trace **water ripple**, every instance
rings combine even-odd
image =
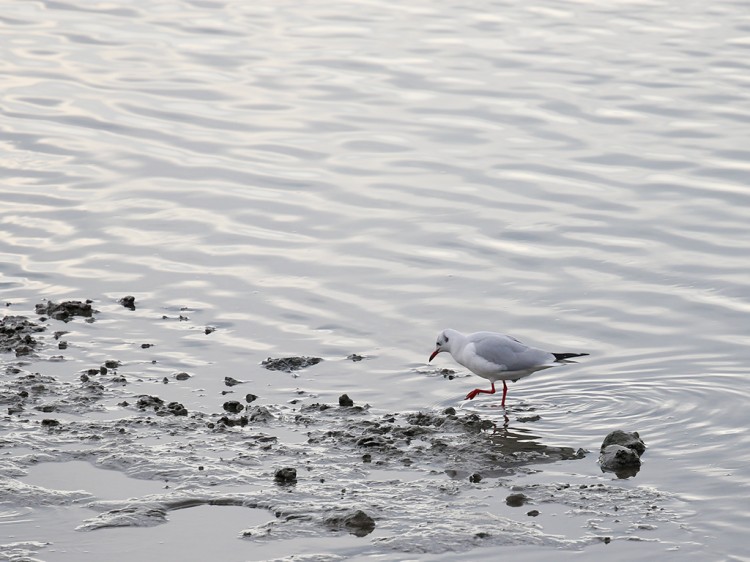
[[[750,517],[745,507],[710,482],[714,465],[733,467],[724,485],[742,491],[750,484],[746,439],[736,428],[747,426],[742,385],[748,374],[748,226],[750,222],[750,151],[746,150],[749,109],[746,17],[740,3],[678,4],[658,0],[601,5],[545,2],[504,6],[417,2],[393,6],[377,0],[359,5],[355,14],[345,3],[176,2],[154,9],[119,1],[89,5],[54,1],[15,4],[2,15],[1,74],[5,86],[0,123],[3,145],[0,228],[0,288],[13,309],[44,298],[93,297],[112,315],[121,294],[135,294],[155,318],[163,307],[201,303],[199,318],[226,327],[212,348],[185,337],[179,323],[166,329],[182,352],[163,356],[165,370],[182,365],[241,365],[252,379],[258,362],[273,353],[331,355],[317,373],[294,380],[269,379],[268,392],[293,401],[294,386],[333,400],[340,388],[353,386],[368,402],[396,410],[460,404],[468,379],[438,381],[414,370],[428,356],[433,336],[441,328],[505,330],[541,346],[586,349],[592,357],[557,373],[541,373],[512,387],[513,404],[540,410],[546,440],[580,440],[594,450],[603,433],[619,426],[643,432],[660,469],[672,454],[681,474],[647,477],[701,500],[719,497],[717,508],[702,504],[704,527],[721,520],[731,548]],[[369,355],[360,365],[339,362],[352,352]],[[463,407],[497,410],[492,397]],[[722,542],[714,551],[730,556]]]

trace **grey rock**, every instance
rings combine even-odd
[[[634,450],[639,457],[644,453],[646,448],[645,444],[637,432],[627,432],[620,430],[616,430],[609,433],[605,438],[599,451],[602,452],[610,445],[619,445]]]

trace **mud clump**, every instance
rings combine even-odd
[[[70,321],[74,316],[79,316],[93,319],[93,314],[98,311],[93,309],[91,299],[84,302],[78,301],[64,301],[60,303],[56,303],[51,300],[46,303],[40,303],[35,306],[35,313],[39,315],[45,315],[53,319],[66,322]]]
[[[123,297],[118,301],[122,306],[131,310],[135,310],[136,309],[135,302],[135,297],[131,295],[130,295]]]
[[[223,404],[223,409],[228,412],[236,414],[242,411],[245,407],[238,401],[228,401]]]
[[[166,411],[162,414],[159,412],[156,413],[163,415],[171,414],[175,416],[187,416],[188,412],[186,408],[181,403],[177,402],[170,402],[167,406]]]
[[[249,421],[248,416],[243,416],[236,418],[230,418],[226,416],[223,416],[218,419],[216,423],[221,426],[230,427],[236,427],[234,426],[244,427],[248,425]]]
[[[29,321],[26,317],[20,316],[5,316],[0,322],[0,352],[6,353],[14,351],[17,357],[31,355],[38,349],[40,342],[31,336],[33,334],[45,331],[45,327]]]
[[[140,395],[136,403],[136,407],[141,410],[153,409],[156,414],[160,416],[174,415],[175,416],[188,416],[188,411],[180,402],[170,402],[165,407],[164,400],[156,396],[146,395]]]
[[[343,529],[356,536],[363,537],[373,532],[375,528],[376,524],[374,519],[362,510],[357,510],[353,512],[343,515],[332,516],[325,519],[324,523],[330,528],[337,530]]]
[[[320,363],[323,359],[316,357],[294,356],[293,357],[277,358],[273,358],[269,357],[260,364],[267,369],[275,371],[292,372]]]
[[[506,496],[506,505],[513,507],[521,507],[530,500],[525,494],[521,493],[514,493]]]
[[[297,472],[295,468],[289,467],[284,467],[286,468],[277,469],[274,474],[274,481],[279,484],[286,485],[293,484],[297,482]]]
[[[164,403],[162,399],[156,396],[146,395],[142,395],[138,397],[136,405],[137,408],[144,410],[150,408],[158,409],[162,407]]]

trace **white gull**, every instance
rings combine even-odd
[[[552,367],[570,358],[588,355],[587,353],[553,353],[529,346],[510,336],[491,332],[478,332],[465,335],[455,330],[447,329],[438,335],[435,351],[430,355],[429,362],[441,352],[448,351],[455,361],[467,368],[475,374],[492,382],[491,390],[475,389],[467,394],[466,400],[471,400],[481,393],[495,394],[495,381],[503,380],[503,393],[501,406],[505,406],[507,390],[506,380],[516,381],[540,370]]]

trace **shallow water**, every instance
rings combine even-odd
[[[120,480],[111,496],[94,486],[79,497],[60,493],[48,507],[19,500],[17,482],[59,491],[74,490],[62,469],[58,486],[34,473],[36,462],[90,462],[136,478],[232,494],[256,485],[252,454],[245,470],[221,472],[221,459],[246,454],[240,432],[216,445],[201,421],[133,429],[132,441],[154,457],[153,464],[136,470],[113,434],[118,421],[140,415],[118,404],[139,394],[156,395],[209,417],[250,391],[281,420],[292,419],[301,404],[334,403],[344,391],[375,415],[454,408],[504,422],[497,396],[461,402],[467,391],[485,382],[474,377],[445,378],[425,363],[440,329],[503,331],[541,347],[591,353],[577,364],[546,370],[509,387],[509,432],[544,446],[591,450],[584,459],[544,464],[474,487],[440,473],[441,467],[328,467],[336,480],[362,486],[363,509],[378,512],[376,531],[366,537],[321,535],[319,528],[258,542],[237,535],[255,525],[256,508],[215,540],[214,550],[244,560],[318,554],[330,558],[450,559],[451,551],[416,523],[422,514],[401,501],[389,508],[382,498],[409,488],[430,507],[436,479],[457,488],[447,500],[467,520],[465,529],[436,529],[455,539],[497,516],[517,540],[462,544],[475,560],[507,555],[538,561],[563,548],[572,556],[671,556],[719,559],[748,556],[750,449],[747,435],[750,196],[748,17],[744,3],[633,1],[601,6],[573,2],[511,3],[358,3],[248,3],[217,0],[167,3],[13,3],[0,17],[2,169],[0,187],[0,295],[8,313],[30,316],[41,300],[94,299],[96,323],[50,321],[44,349],[22,369],[59,380],[57,413],[8,414],[0,435],[2,473],[15,491],[3,499],[0,523],[38,559],[61,560],[61,551],[82,535],[92,555],[109,556],[114,535],[126,544],[139,536],[154,545],[173,540],[213,505],[170,511],[170,521],[153,527],[73,531],[97,512],[85,502],[127,499],[131,489]],[[637,490],[644,505],[657,493],[671,514],[646,530],[636,516],[605,520],[611,544],[593,544],[585,538],[603,515],[575,513],[573,497],[543,506],[535,520],[504,506],[512,485],[550,486],[562,481]],[[641,473],[626,482],[599,471],[595,455],[605,434],[617,428],[638,431],[648,446]],[[108,383],[100,400],[76,409],[80,373],[109,359],[120,359],[127,384]],[[265,428],[290,460],[307,446],[307,429],[279,421]],[[326,361],[294,375],[263,370],[261,360],[287,355],[319,356]],[[209,485],[181,471],[180,456],[191,443],[194,460],[218,471]],[[81,432],[61,439],[37,426],[47,416]],[[333,506],[337,494],[298,485],[299,494]],[[315,463],[325,463],[326,444],[307,452]],[[56,349],[55,330],[67,330],[68,349]],[[99,423],[104,440],[95,448],[89,423]],[[116,303],[127,294],[136,296],[135,312]],[[252,501],[276,505],[271,490]],[[426,547],[414,553],[398,537]],[[541,417],[531,424],[517,421],[530,413]],[[192,378],[177,382],[172,375],[183,370]],[[435,366],[457,368],[442,355]],[[228,389],[225,375],[244,382]]]

